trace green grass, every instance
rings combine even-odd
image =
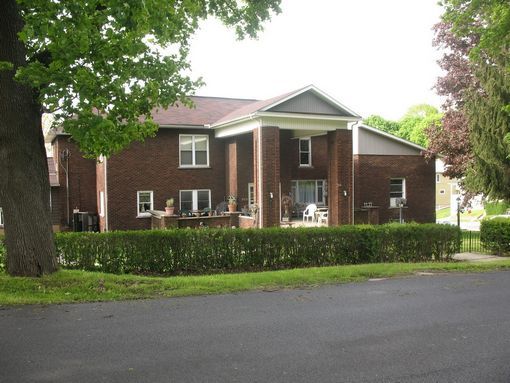
[[[436,219],[442,219],[450,217],[451,211],[451,209],[449,208],[444,208],[446,209],[437,210],[436,213]]]
[[[496,262],[478,263],[398,263],[340,266],[253,273],[223,274],[204,276],[158,277],[149,277],[129,275],[118,275],[71,270],[62,270],[52,275],[41,278],[32,278],[10,277],[4,273],[0,273],[0,305],[33,304],[45,304],[119,300],[216,294],[253,290],[268,290],[365,281],[370,278],[401,276],[421,271],[451,272],[475,272],[510,268],[510,259]]]
[[[461,217],[460,217],[462,222],[476,221],[478,217],[482,215],[485,211],[482,209],[473,210],[469,211],[467,209],[462,213],[461,212]],[[442,219],[449,218],[451,214],[451,209],[449,208],[444,208],[446,209],[436,210],[436,219]],[[451,218],[456,222],[456,217],[457,216]]]

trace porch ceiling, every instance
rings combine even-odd
[[[266,126],[275,126],[282,130],[294,130],[293,137],[303,137],[323,134],[329,131],[333,131],[339,129],[348,129],[348,122],[358,120],[358,118],[332,116],[314,115],[300,115],[293,113],[274,113],[260,112],[254,114],[247,118],[217,127],[211,127],[215,132],[215,137],[220,138],[233,136],[253,131],[256,128]]]

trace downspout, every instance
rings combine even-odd
[[[263,192],[262,179],[262,124],[259,124],[258,131],[258,176],[259,180],[258,184],[259,210],[259,228],[263,228],[263,197],[262,190]]]
[[[105,208],[105,231],[107,232],[109,228],[108,215],[108,200],[107,181],[107,159],[105,156],[104,161],[104,182]]]
[[[69,171],[68,173],[69,166],[69,162],[70,152],[68,148],[64,148],[60,153],[59,158],[59,163],[60,165],[63,169],[65,173],[66,179],[66,218],[68,227],[71,227],[70,214],[70,204],[69,181]],[[63,161],[65,161],[65,165],[64,167]]]
[[[351,211],[352,209],[351,215],[352,213],[351,221],[353,225],[355,221],[355,219],[354,221],[355,215],[355,176],[354,155],[354,142],[353,142],[352,153],[352,202],[351,200],[352,207]],[[351,127],[353,134],[353,141],[354,141],[354,129],[359,123],[359,121],[355,121],[351,126]],[[359,135],[360,134],[356,133],[357,139],[357,143],[359,147]]]

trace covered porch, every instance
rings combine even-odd
[[[237,196],[239,210],[256,207],[256,227],[287,226],[291,227],[326,225],[334,226],[353,223],[353,176],[352,131],[348,127],[348,122],[357,121],[360,117],[313,87],[308,87],[295,94],[289,95],[242,116],[227,116],[226,120],[212,126],[216,137],[225,139],[226,169],[226,194]],[[309,204],[314,204],[323,212],[320,223],[315,219],[303,223],[302,213]]]

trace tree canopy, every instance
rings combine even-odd
[[[200,20],[212,16],[219,18],[227,25],[235,28],[238,37],[255,36],[272,12],[279,12],[279,0],[238,1],[234,0],[190,0],[180,1],[158,0],[88,0],[72,1],[18,0],[25,26],[19,35],[26,48],[29,63],[17,69],[16,78],[36,90],[39,102],[45,109],[56,114],[57,119],[79,144],[84,153],[93,157],[115,153],[125,147],[133,140],[141,140],[154,134],[158,127],[151,121],[151,111],[158,106],[166,107],[179,101],[190,106],[188,97],[202,82],[200,78],[192,79],[189,74],[188,50],[190,38],[198,27]],[[172,52],[165,57],[163,50]]]
[[[404,116],[397,121],[387,120],[382,117],[376,115],[372,115],[365,119],[363,123],[377,128],[394,135],[415,143],[424,147],[428,147],[428,138],[426,131],[431,127],[439,127],[442,115],[434,106],[423,104],[418,104],[410,107]]]
[[[192,106],[188,97],[202,82],[201,78],[191,78],[188,56],[190,39],[199,26],[199,21],[210,16],[218,18],[235,30],[239,38],[246,36],[255,37],[265,21],[280,10],[280,0],[1,0],[0,5],[0,164],[0,204],[4,213],[8,272],[13,275],[38,276],[55,271],[57,266],[50,215],[48,170],[41,126],[41,116],[44,111],[54,112],[56,124],[61,124],[88,157],[108,156],[126,147],[134,140],[142,140],[155,134],[157,126],[151,119],[151,110],[176,104]]]
[[[445,11],[442,17],[442,22],[437,25],[435,43],[445,52],[439,63],[446,73],[436,84],[437,93],[447,97],[444,106],[445,114],[440,129],[430,129],[431,150],[443,154],[449,175],[463,178],[463,187],[473,193],[481,192],[492,198],[499,199],[510,199],[510,6],[507,1],[495,0],[444,0],[442,4]]]

